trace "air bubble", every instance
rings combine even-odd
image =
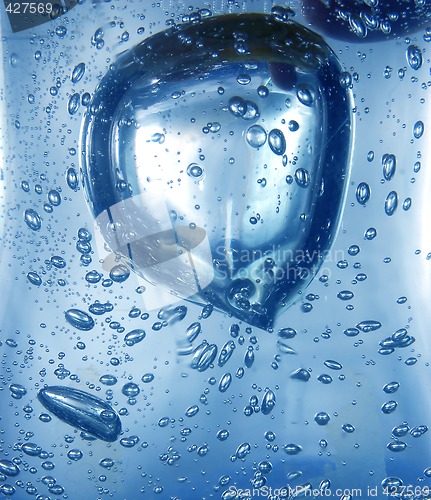
[[[248,85],[251,81],[251,77],[247,74],[242,74],[237,77],[237,82],[241,85]]]
[[[126,345],[130,347],[140,342],[145,338],[146,334],[144,330],[140,329],[136,329],[131,331],[126,334],[124,340]]]
[[[221,379],[219,385],[219,391],[222,392],[226,392],[229,387],[230,386],[232,381],[232,377],[230,373],[226,373]]]
[[[310,175],[308,171],[306,169],[302,168],[298,168],[295,172],[295,179],[299,187],[306,188],[310,183]]]
[[[415,71],[420,69],[422,65],[423,61],[422,53],[420,48],[416,45],[410,45],[407,49],[406,54],[406,58],[409,65]]]
[[[49,203],[53,206],[59,206],[61,203],[61,197],[60,193],[56,190],[50,190],[48,194],[48,199]]]
[[[85,72],[86,66],[85,68],[85,63],[82,62],[77,65],[74,68],[72,72],[71,79],[72,83],[75,83],[79,82],[82,78]]]
[[[360,17],[355,15],[350,15],[349,18],[349,25],[353,33],[360,38],[365,38],[367,34],[367,28],[366,26]]]
[[[357,186],[356,193],[356,198],[359,204],[364,205],[368,202],[370,198],[371,192],[370,188],[368,184],[364,182],[362,182]]]
[[[115,375],[106,374],[104,375],[103,375],[99,378],[99,382],[107,386],[112,386],[116,384],[117,382],[117,377],[113,376]]]
[[[78,187],[78,177],[76,172],[74,168],[70,167],[67,171],[66,176],[66,180],[69,187],[71,190],[76,191]]]
[[[29,282],[36,286],[40,286],[42,284],[42,280],[40,276],[35,272],[30,272],[27,274],[27,278]]]
[[[299,125],[297,121],[293,120],[290,120],[288,124],[288,127],[291,132],[294,132],[298,130],[299,129]]]
[[[385,212],[388,216],[392,216],[395,212],[398,206],[398,196],[396,192],[395,191],[391,191],[387,196],[387,197],[385,201]]]
[[[391,154],[385,154],[382,158],[383,174],[384,178],[386,181],[390,181],[393,177],[396,171],[396,159],[395,155]]]
[[[405,450],[407,446],[408,445],[404,442],[397,440],[392,442],[387,445],[388,450],[394,452],[400,452]]]
[[[335,370],[340,370],[342,369],[342,365],[338,362],[334,360],[326,360],[325,362],[324,360],[324,365],[329,368]]]
[[[372,228],[367,229],[364,235],[364,237],[366,240],[370,240],[374,239],[377,235],[377,231],[376,229],[371,227]]]
[[[240,98],[242,97],[235,96],[235,97],[230,98],[228,103],[229,109],[232,114],[237,117],[243,117],[245,114],[247,110],[247,105],[244,99]]]
[[[118,264],[112,268],[109,275],[111,280],[117,283],[121,283],[127,280],[130,275],[130,270],[123,264]]]
[[[388,401],[382,405],[381,410],[384,414],[389,414],[395,411],[398,405],[399,404],[395,401]]]
[[[86,331],[91,330],[94,326],[94,320],[86,313],[78,309],[69,309],[65,314],[65,318],[71,325],[80,330]]]
[[[412,203],[412,199],[410,198],[406,198],[403,203],[403,207],[402,205],[404,211],[408,211],[410,208]]]
[[[260,97],[264,98],[268,96],[269,95],[269,91],[267,87],[263,85],[262,85],[257,88],[257,92],[259,96]]]
[[[73,388],[57,386],[52,386],[40,390],[37,396],[41,404],[60,419],[73,426],[105,441],[112,442],[117,439],[121,431],[121,425],[119,417],[109,404],[91,394]]]
[[[413,134],[416,139],[417,139],[421,138],[424,132],[424,123],[421,121],[417,121],[414,125],[413,130]]]
[[[324,426],[328,424],[330,420],[330,416],[325,412],[320,412],[315,415],[314,419],[317,424],[321,426]]]
[[[6,476],[13,477],[18,475],[20,470],[19,469],[17,465],[13,462],[9,460],[5,459],[0,459],[0,473],[5,475]],[[6,492],[2,492],[5,494],[6,496]]]
[[[302,450],[302,447],[296,444],[291,443],[293,444],[288,444],[284,446],[284,451],[289,455],[295,455],[299,454]]]
[[[77,449],[71,449],[67,454],[67,455],[70,460],[77,461],[81,459],[82,459],[83,455],[82,451],[81,451]]]
[[[68,111],[70,115],[74,115],[78,110],[80,105],[80,97],[78,93],[74,93],[70,98],[68,104]]]
[[[302,84],[298,86],[297,93],[297,97],[300,102],[304,105],[308,107],[312,106],[312,105],[314,101],[314,92],[309,86],[303,85]]]
[[[196,180],[201,179],[203,175],[203,169],[199,165],[195,163],[191,163],[187,168],[187,174],[192,178]]]
[[[252,125],[247,131],[246,135],[246,139],[249,145],[254,148],[258,148],[265,144],[267,137],[265,130],[259,125]]]
[[[138,385],[132,382],[129,382],[123,386],[121,391],[125,396],[130,397],[135,397],[140,394],[140,389]]]
[[[148,202],[136,205],[137,215],[144,225],[158,223],[146,210],[156,199],[182,216],[186,226],[192,222],[211,233],[210,247],[223,239],[222,225],[243,245],[250,231],[265,247],[267,237],[274,231],[302,235],[293,242],[296,252],[307,241],[321,251],[310,250],[310,279],[319,267],[321,256],[330,246],[336,233],[348,177],[352,123],[352,93],[340,85],[341,66],[335,55],[322,39],[295,22],[277,23],[271,15],[239,14],[234,16],[214,18],[187,25],[180,25],[142,41],[119,55],[95,90],[90,107],[85,114],[81,138],[84,154],[80,156],[83,183],[93,216],[108,215],[116,202],[129,203],[134,196],[143,196]],[[283,302],[288,306],[306,281],[301,278],[291,285],[276,275],[272,284],[268,273],[255,284],[256,289],[250,297],[228,294],[232,280],[219,277],[224,273],[215,273],[213,281],[197,293],[197,300],[209,300],[219,308],[243,321],[266,328],[270,327]],[[319,186],[301,193],[295,184],[288,188],[292,203],[286,197],[275,210],[267,209],[269,197],[249,199],[252,193],[245,185],[257,187],[256,180],[266,178],[266,191],[283,190],[279,182],[289,174],[290,161],[295,170],[298,166],[308,169],[303,182],[298,173],[299,183]],[[151,273],[140,250],[145,243],[141,240],[133,254],[131,266],[142,277]],[[200,362],[193,353],[193,368],[202,370],[209,369],[215,349],[207,347]],[[224,202],[214,209],[215,199],[226,197],[227,180],[233,183],[231,212],[224,214]],[[138,234],[133,215],[118,230],[117,236]],[[174,291],[171,284],[185,276],[150,277],[164,288],[170,278],[169,290]],[[291,266],[281,248],[276,255],[282,269]],[[190,207],[180,196],[186,179],[190,194]],[[118,191],[115,186],[121,177],[133,191]],[[202,170],[193,175],[186,168],[193,160]],[[230,273],[230,258],[222,258],[220,264]],[[129,241],[116,241],[116,250],[126,249]],[[95,44],[103,39],[103,30],[92,38]],[[209,221],[208,217],[226,220],[224,225]],[[205,169],[205,181],[195,185],[190,181],[200,179]],[[278,289],[277,304],[271,304],[274,289]],[[174,91],[183,93],[179,99],[170,99]],[[211,124],[223,124],[213,135]],[[286,155],[286,137],[289,137],[289,162]],[[326,213],[327,222],[314,215]],[[250,171],[250,154],[256,159]],[[325,178],[324,191],[320,190],[321,178]],[[233,243],[229,242],[225,248],[230,252]],[[151,70],[145,61],[155,63]],[[261,264],[253,259],[253,267]],[[229,158],[235,158],[234,168]],[[246,213],[248,206],[257,203]]]
[[[39,215],[35,210],[31,209],[26,209],[24,213],[24,220],[28,227],[34,231],[39,231],[41,228],[42,223],[41,219]]]
[[[340,83],[340,85],[344,88],[349,88],[352,84],[352,77],[350,73],[348,72],[342,72],[339,79]]]

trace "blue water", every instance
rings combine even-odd
[[[360,37],[342,21],[331,37],[323,23],[293,4],[294,19],[289,9],[274,11],[262,2],[210,6],[214,12],[197,14],[180,6],[84,2],[54,21],[13,35],[1,11],[4,88],[1,154],[1,323],[0,496],[19,498],[107,498],[120,499],[293,498],[315,496],[387,498],[393,491],[403,498],[427,498],[431,482],[429,377],[429,211],[428,30],[415,21],[405,40],[395,32]],[[242,10],[268,12],[268,16],[215,17]]]

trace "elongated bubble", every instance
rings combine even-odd
[[[85,63],[82,62],[75,66],[72,72],[71,79],[72,82],[75,83],[79,82],[82,78],[85,72]]]
[[[0,473],[5,474],[3,475],[11,477],[15,476],[19,474],[19,469],[17,465],[11,461],[6,459],[0,459]]]
[[[121,423],[119,417],[109,404],[87,392],[63,386],[52,386],[41,389],[38,393],[38,399],[43,406],[57,417],[67,423],[100,439],[110,442],[117,440],[121,430]]]

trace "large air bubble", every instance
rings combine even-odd
[[[155,35],[121,55],[101,82],[88,109],[83,129],[83,182],[91,210],[108,245],[127,265],[148,282],[175,295],[212,304],[236,317],[263,328],[270,327],[281,308],[291,304],[316,273],[335,236],[342,208],[348,176],[352,135],[352,101],[350,90],[341,85],[342,69],[336,57],[323,39],[298,23],[261,14],[242,14],[208,18],[199,23],[179,26]],[[286,177],[297,179],[295,183],[286,183]]]

